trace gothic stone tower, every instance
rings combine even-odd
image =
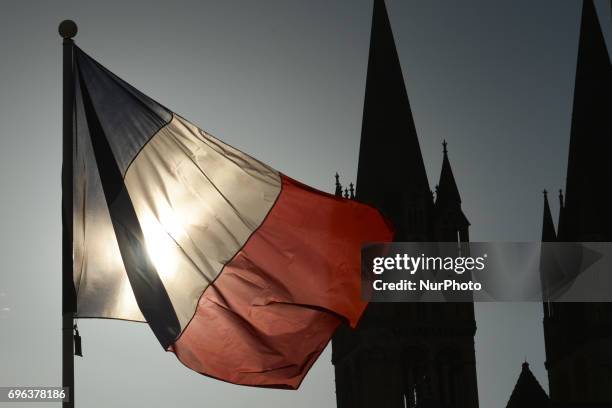
[[[478,408],[475,362],[474,337],[476,328],[473,303],[372,303],[368,307],[357,330],[343,326],[337,331],[332,343],[336,382],[337,406],[341,408],[379,407],[384,408],[425,407]],[[435,201],[430,189],[400,65],[384,1],[376,0],[374,8],[357,180],[356,199],[379,208],[396,228],[396,241],[467,241],[469,223],[462,211],[460,196],[452,171],[445,143],[442,169]],[[342,195],[342,187],[337,182],[336,193]]]
[[[555,232],[548,201],[545,195],[542,241],[580,242],[612,241],[612,191],[609,187],[612,179],[612,163],[609,158],[612,147],[612,67],[594,5],[592,0],[584,0],[583,5],[575,85],[565,200],[560,193],[560,208],[558,228]],[[550,396],[553,403],[569,407],[612,406],[612,303],[545,303],[544,308],[544,329],[546,353],[546,367],[548,371]]]

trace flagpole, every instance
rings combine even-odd
[[[74,359],[73,340],[74,314],[76,310],[76,298],[73,280],[73,117],[74,95],[73,54],[74,42],[72,38],[77,34],[77,26],[72,20],[65,20],[60,23],[58,31],[63,40],[63,133],[62,194],[62,387],[68,387],[68,399],[62,403],[62,408],[73,408],[75,395],[74,386]]]

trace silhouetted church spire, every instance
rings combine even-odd
[[[342,197],[342,186],[340,183],[339,179],[339,175],[336,171],[335,178],[335,192],[334,194],[339,197]]]
[[[439,180],[436,191],[436,206],[440,203],[447,203],[460,204],[461,200],[458,188],[452,170],[448,156],[447,143],[445,140],[443,143],[443,162]]]
[[[334,365],[337,403],[338,408],[368,408],[372,407],[401,408],[431,407],[478,408],[474,339],[476,330],[473,303],[451,304],[403,303],[370,303],[356,330],[341,324],[332,340],[332,361]],[[387,11],[383,0],[375,0],[373,15],[355,198],[378,208],[394,226],[396,241],[429,242],[438,240],[448,242],[468,242],[468,223],[461,211],[459,196],[447,157],[442,179],[444,195],[449,190],[449,200],[444,202],[446,212],[437,212],[429,185]],[[430,320],[435,315],[435,324]]]
[[[549,406],[549,398],[531,371],[527,362],[522,363],[522,370],[506,407],[507,408],[523,408],[532,407],[545,408]]]
[[[584,0],[581,17],[579,46],[577,59],[565,198],[560,191],[559,198],[561,208],[557,231],[557,241],[570,242],[612,241],[612,212],[610,206],[612,191],[608,186],[612,177],[612,118],[609,113],[612,102],[612,66],[593,0]],[[544,335],[546,351],[546,367],[548,372],[550,396],[552,402],[561,406],[612,406],[612,391],[609,374],[595,368],[609,360],[609,353],[612,342],[612,322],[608,319],[591,317],[596,316],[612,316],[612,303],[544,302]],[[552,240],[551,227],[545,201],[545,214],[542,234],[544,242]],[[579,251],[581,246],[567,246],[565,250]],[[562,271],[565,277],[578,271]],[[557,265],[552,271],[560,270]]]
[[[458,233],[461,241],[468,241],[468,228],[470,224],[461,207],[461,199],[459,191],[452,169],[448,155],[447,141],[443,141],[443,161],[438,184],[436,187],[435,212],[435,237],[437,241],[448,242],[456,241]]]
[[[543,191],[544,199],[543,219],[542,234],[542,242],[556,242],[556,235],[555,228],[550,208],[546,190]]]
[[[560,227],[560,239],[564,241],[579,240],[578,236],[587,237],[594,241],[612,241],[612,214],[609,210],[612,194],[610,188],[604,188],[612,179],[612,165],[610,165],[610,156],[612,149],[612,117],[609,110],[612,105],[612,66],[595,8],[592,0],[585,0],[583,4],[579,45],[576,72],[565,202],[563,213],[565,226]],[[604,235],[601,230],[607,231]]]
[[[564,214],[565,201],[564,200],[563,190],[559,188],[559,196],[558,194],[559,202],[559,214],[558,218],[557,231],[556,236],[558,240],[560,236],[565,236],[564,229],[565,229]]]
[[[356,190],[357,199],[377,207],[396,225],[402,225],[402,220],[398,209],[404,207],[403,198],[408,196],[431,199],[430,191],[408,97],[387,11],[383,0],[375,0],[373,15],[366,85]],[[398,239],[402,239],[402,232],[398,231]]]

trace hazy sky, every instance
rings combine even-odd
[[[346,182],[355,179],[358,153],[372,5],[372,0],[182,1],[19,1],[0,4],[0,192],[1,257],[4,266],[0,273],[0,386],[60,385],[60,265],[61,43],[56,27],[63,18],[72,18],[80,25],[76,43],[103,64],[147,94],[222,139],[296,179],[330,192],[336,170]],[[438,1],[386,0],[391,19],[430,181],[434,186],[441,166],[441,141],[445,138],[474,241],[536,241],[540,235],[543,187],[553,191],[564,186],[581,2],[577,0]],[[329,350],[323,354],[298,391],[267,390],[236,386],[206,378],[183,367],[171,353],[164,353],[146,324],[91,320],[80,322],[85,356],[76,360],[77,404],[81,407],[254,407],[331,408],[335,406],[333,374]],[[504,408],[525,357],[540,381],[546,387],[540,304],[528,304],[481,304],[476,307],[478,326],[476,345],[481,408]],[[611,36],[609,1],[596,0],[609,45]]]

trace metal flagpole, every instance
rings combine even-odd
[[[63,20],[59,26],[59,33],[63,40],[63,142],[62,185],[62,386],[68,388],[67,399],[62,403],[63,408],[73,408],[75,395],[74,388],[74,359],[73,340],[74,314],[76,310],[76,296],[73,281],[73,129],[74,95],[73,52],[74,42],[72,38],[77,34],[77,26],[72,20]]]

